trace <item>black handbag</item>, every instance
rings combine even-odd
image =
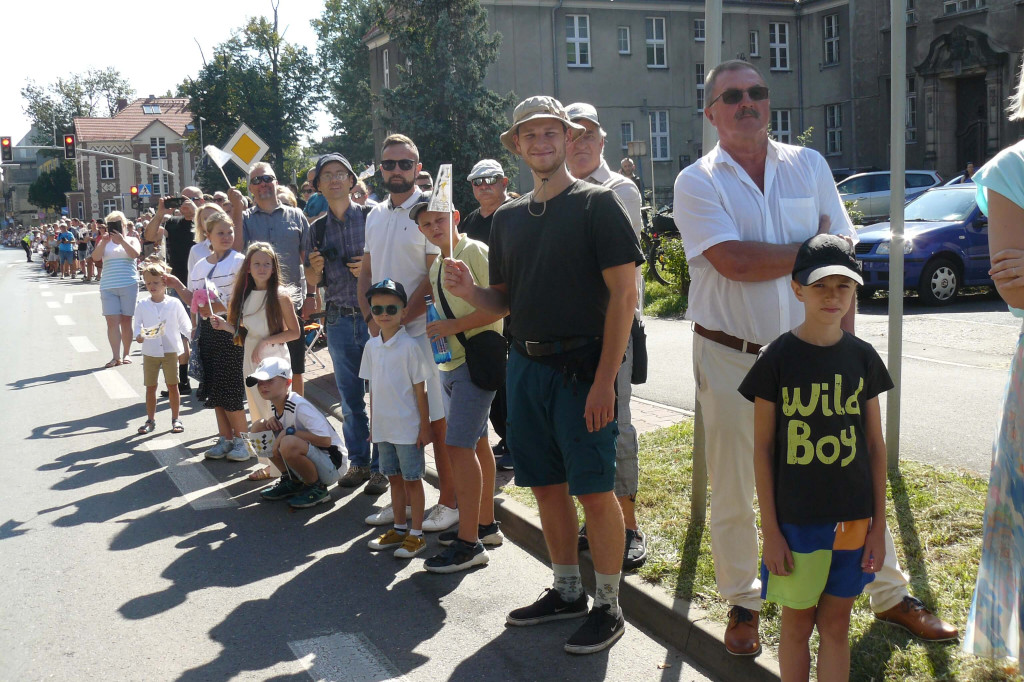
[[[501,333],[493,330],[485,330],[468,339],[462,331],[455,335],[464,348],[466,364],[472,381],[478,388],[487,391],[497,391],[505,385],[508,348],[505,338]],[[448,319],[455,319],[446,299],[442,285],[440,268],[439,268],[437,286],[439,301],[445,314]]]
[[[635,385],[645,383],[648,375],[648,365],[647,338],[644,324],[642,320],[638,319],[634,316],[631,332],[631,337],[633,345],[632,365],[630,383]]]

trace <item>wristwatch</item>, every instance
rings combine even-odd
[[[314,293],[307,293],[306,295],[306,299],[311,299],[316,298],[316,294]]]
[[[285,435],[294,435],[295,431],[297,430],[293,427],[288,427],[285,431]]]

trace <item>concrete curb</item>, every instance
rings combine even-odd
[[[778,664],[774,658],[763,652],[755,657],[741,657],[729,655],[723,644],[724,626],[709,619],[705,611],[682,599],[675,599],[664,590],[643,582],[637,575],[625,574],[620,587],[620,605],[631,622],[644,628],[683,652],[707,672],[724,680],[738,680],[754,682],[778,682],[780,678]],[[502,533],[542,561],[548,561],[548,555],[538,514],[532,509],[500,493],[495,498],[495,518],[502,524]],[[340,406],[329,393],[308,383],[305,388],[306,397],[320,409],[340,422],[342,418]],[[581,573],[588,589],[593,592],[593,567],[589,551],[580,554]],[[437,472],[428,462],[425,479],[434,486],[438,485]]]

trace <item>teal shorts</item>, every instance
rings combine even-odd
[[[859,596],[866,585],[874,580],[874,574],[864,572],[861,565],[866,535],[870,526],[870,518],[832,524],[780,524],[780,528],[793,556],[794,568],[787,577],[770,574],[762,560],[761,566],[762,598],[793,609],[807,609],[817,605],[822,594],[845,598]]]
[[[567,483],[571,496],[612,491],[615,479],[616,440],[619,430],[615,419],[597,432],[588,432],[584,418],[587,397],[592,384],[588,382],[573,383],[567,380],[559,369],[527,358],[513,346],[509,354],[507,373],[507,425],[506,442],[513,458],[516,485],[523,487],[538,487]]]

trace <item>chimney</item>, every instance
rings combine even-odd
[[[128,104],[127,100],[123,98],[119,98],[116,102],[116,113],[120,112],[126,108]]]

